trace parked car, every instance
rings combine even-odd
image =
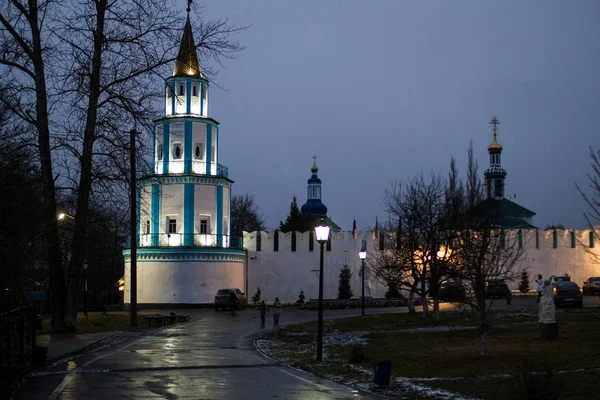
[[[511,296],[511,292],[506,283],[503,279],[492,279],[485,282],[485,294],[486,298],[507,298]]]
[[[554,279],[555,282],[570,282],[571,280],[571,278],[569,276],[565,275],[563,276],[555,276]]]
[[[439,290],[439,300],[446,301],[462,301],[466,299],[466,292],[464,286],[454,280],[446,280],[441,283]]]
[[[579,287],[576,283],[569,280],[559,280],[557,281],[555,276],[555,287],[553,288],[554,298],[554,302],[557,307],[564,305],[571,305],[577,307],[582,307],[583,303],[583,299],[582,292]]]
[[[237,288],[227,288],[225,289],[220,289],[215,296],[214,305],[215,311],[218,311],[220,309],[231,309],[229,299],[232,292],[236,295],[237,299],[237,309],[245,309],[247,306],[247,300],[244,293]]]
[[[585,281],[582,287],[582,291],[584,295],[587,294],[599,294],[600,292],[600,277],[591,277],[586,281]]]

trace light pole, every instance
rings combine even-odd
[[[88,318],[87,297],[88,288],[87,279],[87,273],[88,265],[87,260],[84,260],[83,265],[84,288],[84,314],[86,318],[87,320]]]
[[[315,227],[315,236],[320,245],[320,263],[319,286],[318,320],[317,335],[317,361],[322,361],[323,345],[323,280],[324,268],[323,264],[324,252],[324,244],[329,240],[330,227],[326,225],[320,225]]]
[[[131,130],[129,147],[130,153],[130,237],[131,235],[130,244],[130,329],[137,329],[137,222],[137,210],[136,199],[137,195],[136,174],[136,161],[135,130]]]
[[[72,216],[68,214],[62,212],[58,214],[57,219],[60,220],[65,220],[63,219],[68,218],[74,220],[76,219]]]
[[[359,258],[361,259],[362,263],[361,271],[362,277],[362,300],[361,304],[362,310],[362,316],[366,315],[365,314],[365,268],[364,270],[365,264],[365,260],[367,256],[367,254],[366,250],[361,250],[359,253]]]

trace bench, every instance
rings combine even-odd
[[[155,314],[157,315],[152,315],[146,316],[146,319],[148,323],[148,327],[152,327],[152,323],[153,321],[157,327],[166,323],[173,322],[176,320],[170,316],[161,315],[159,314]]]
[[[180,314],[170,313],[171,318],[176,319],[177,319],[177,322],[187,322],[189,317],[189,315],[184,315]],[[175,322],[174,320],[171,322]]]

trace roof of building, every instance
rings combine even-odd
[[[318,199],[310,199],[301,207],[301,211],[303,215],[311,214],[312,216],[325,217],[327,213],[327,207]]]
[[[184,29],[178,55],[176,61],[173,76],[191,77],[198,78],[203,78],[198,58],[189,16],[188,15]]]
[[[535,229],[536,227],[523,220],[522,218],[534,217],[535,213],[507,199],[496,200],[489,197],[467,211],[467,218],[471,219],[488,218],[493,226],[508,228]]]

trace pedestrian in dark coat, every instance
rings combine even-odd
[[[230,295],[229,296],[229,304],[231,311],[231,315],[235,315],[235,311],[237,308],[237,304],[238,300],[236,295],[234,291],[231,291]]]
[[[269,311],[264,301],[264,300],[260,302],[259,308],[261,319],[261,326],[264,326],[265,324],[265,320],[266,312]]]

